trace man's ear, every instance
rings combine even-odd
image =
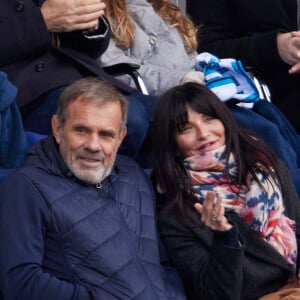
[[[121,146],[120,145],[124,139],[127,133],[127,127],[124,126],[121,130],[120,132],[119,141],[119,145],[117,146]]]
[[[51,120],[52,128],[52,132],[55,139],[58,145],[59,143],[60,145],[61,139],[60,131],[61,129],[61,125],[57,117],[57,115],[53,115]]]

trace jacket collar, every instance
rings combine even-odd
[[[52,134],[45,139],[38,142],[30,151],[26,160],[26,164],[32,164],[40,168],[44,169],[48,172],[56,176],[59,176],[71,179],[71,180],[80,182],[80,184],[85,185],[90,185],[78,179],[70,170],[63,159],[59,151],[58,144],[57,144]],[[97,187],[101,187],[105,186],[114,180],[115,177],[120,173],[121,169],[118,165],[117,160],[116,161],[109,176],[100,183],[95,186]]]

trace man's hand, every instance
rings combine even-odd
[[[298,73],[300,70],[300,32],[298,31],[293,31],[295,32],[283,33],[278,34],[277,39],[277,45],[279,54],[282,60],[286,63],[292,66],[289,70],[290,75],[291,74]]]
[[[67,32],[79,30],[84,30],[98,27],[98,19],[104,14],[105,4],[99,0],[46,0],[43,4],[41,8],[41,12],[44,18],[47,28],[49,32]]]

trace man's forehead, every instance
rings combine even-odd
[[[91,111],[99,112],[103,111],[110,110],[114,111],[116,114],[121,113],[121,106],[119,101],[114,99],[103,101],[100,100],[98,101],[94,99],[79,97],[74,100],[74,101],[70,102],[68,106],[67,105],[67,110],[76,110],[82,111],[86,108],[87,110],[91,108]]]
[[[88,101],[82,101],[79,99],[71,103],[67,109],[66,122],[71,122],[73,125],[80,126],[80,125],[88,127],[89,126],[99,126],[100,129],[102,125],[106,128],[119,128],[122,121],[122,117],[121,108],[117,101],[113,101],[101,103],[95,102],[90,100]]]

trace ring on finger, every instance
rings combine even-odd
[[[212,215],[210,219],[211,224],[216,224],[217,220],[217,217],[214,215]]]

